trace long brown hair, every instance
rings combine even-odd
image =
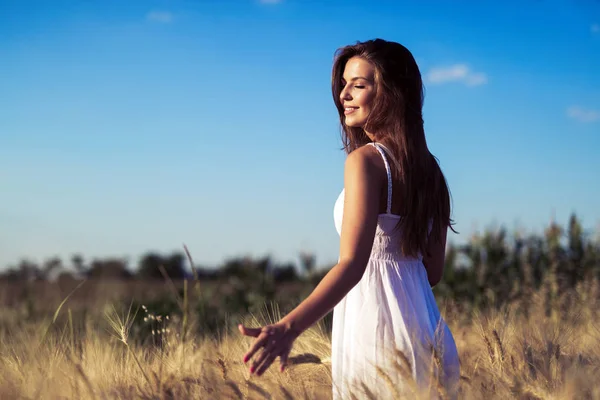
[[[428,237],[429,220],[433,219],[432,232],[432,239],[439,240],[441,228],[449,227],[455,232],[452,227],[450,193],[447,183],[436,158],[431,154],[426,143],[422,113],[424,96],[422,78],[416,62],[410,51],[401,44],[380,39],[376,39],[343,47],[336,51],[332,72],[332,93],[340,118],[344,150],[349,153],[371,141],[365,131],[375,136],[374,141],[383,143],[393,153],[391,158],[405,193],[402,209],[402,217],[399,224],[403,231],[402,252],[408,256],[426,253]],[[375,68],[375,82],[376,92],[373,107],[364,127],[350,127],[345,125],[344,108],[340,101],[340,93],[343,88],[342,79],[346,63],[353,57],[359,57],[371,63]]]

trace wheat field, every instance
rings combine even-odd
[[[300,336],[293,349],[290,367],[283,374],[274,366],[260,377],[250,375],[241,359],[250,342],[234,329],[219,337],[200,337],[191,333],[193,322],[156,314],[147,308],[116,307],[107,302],[97,313],[103,317],[101,323],[76,324],[67,298],[56,310],[52,318],[32,323],[20,320],[17,308],[5,308],[0,315],[0,399],[219,399],[326,399],[331,398],[330,338],[323,324],[317,325]],[[460,312],[458,307],[447,302],[441,305],[442,313],[453,331],[461,359],[460,399],[600,399],[600,338],[597,320],[599,313],[597,282],[586,282],[560,298],[550,298],[542,291],[533,293],[525,300],[516,301],[496,310]],[[141,313],[149,328],[147,341],[131,340],[134,313]],[[247,315],[245,322],[250,325],[273,321],[277,314]],[[439,398],[445,398],[444,393],[432,386],[431,391]],[[356,393],[356,398],[368,398],[366,394]]]

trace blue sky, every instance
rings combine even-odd
[[[600,222],[600,156],[600,2],[590,1],[524,1],[496,2],[462,1],[378,2],[350,1],[321,3],[295,0],[267,1],[48,1],[1,0],[0,11],[0,268],[26,258],[37,261],[56,255],[68,259],[75,251],[90,257],[128,256],[133,265],[145,250],[178,251],[186,243],[198,263],[211,265],[231,256],[272,254],[279,261],[296,261],[299,250],[315,251],[320,266],[336,261],[339,245],[333,222],[333,204],[343,184],[343,162],[337,117],[330,93],[330,70],[334,49],[356,41],[379,37],[404,43],[416,56],[426,83],[425,118],[429,148],[439,158],[452,192],[459,235],[449,236],[453,242],[466,241],[473,232],[495,224],[539,232],[553,216],[564,224],[572,211],[580,215],[586,228],[595,230]]]

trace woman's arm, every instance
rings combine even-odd
[[[365,270],[371,251],[375,233],[379,211],[380,197],[383,182],[380,167],[377,163],[379,155],[368,146],[364,146],[349,154],[345,164],[344,181],[345,193],[343,219],[340,242],[340,253],[339,262],[331,269],[314,290],[301,304],[283,318],[280,322],[290,326],[301,332],[315,323],[332,310],[335,306],[360,280]]]
[[[258,328],[250,328],[240,325],[239,329],[242,334],[257,338],[243,358],[244,363],[250,360],[260,348],[264,348],[251,363],[250,372],[262,375],[276,358],[280,356],[282,372],[293,344],[298,335],[326,315],[360,280],[365,270],[372,248],[379,212],[380,194],[384,184],[382,166],[377,165],[379,154],[369,146],[364,146],[350,153],[345,164],[344,181],[345,193],[343,219],[340,243],[340,253],[339,262],[333,267],[309,296],[298,306],[277,323]]]
[[[443,225],[439,234],[440,241],[434,239],[435,235],[431,232],[427,247],[427,252],[430,255],[424,254],[423,259],[423,263],[427,272],[429,282],[431,287],[433,287],[439,283],[443,275],[443,272],[445,260],[445,252],[448,227]]]

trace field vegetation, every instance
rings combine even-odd
[[[147,253],[133,270],[124,259],[111,258],[88,261],[76,254],[68,266],[56,257],[38,265],[26,260],[5,270],[0,283],[0,399],[171,399],[206,398],[331,399],[330,330],[331,315],[297,339],[289,368],[283,373],[273,367],[262,377],[251,376],[241,359],[251,340],[241,337],[235,327],[240,321],[250,325],[274,321],[309,293],[324,274],[328,266],[317,267],[314,256],[301,253],[299,265],[279,265],[270,258],[234,258],[217,267],[209,268],[195,265],[189,252],[166,255]],[[434,290],[443,315],[455,335],[461,359],[460,399],[600,399],[600,252],[600,239],[584,230],[574,214],[565,228],[551,222],[543,234],[511,233],[501,227],[473,236],[465,246],[448,245],[444,279]],[[439,398],[447,398],[443,390],[433,381],[429,390]],[[398,356],[398,375],[406,372],[401,355]],[[369,398],[368,393],[357,391],[356,398]]]

